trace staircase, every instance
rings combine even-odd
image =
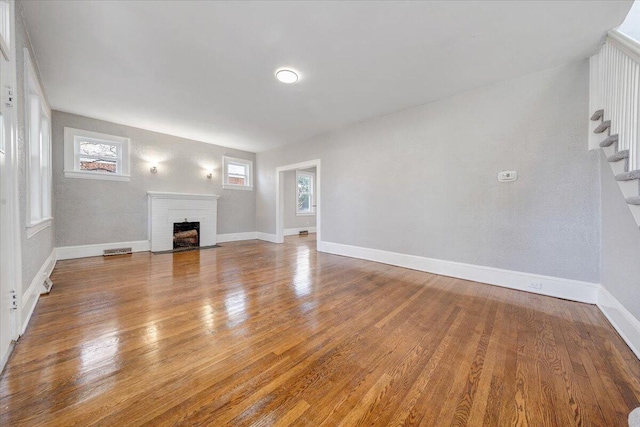
[[[640,170],[636,169],[630,171],[630,149],[626,149],[620,150],[618,134],[611,134],[611,122],[603,120],[604,110],[597,110],[591,117],[591,121],[600,121],[600,123],[593,132],[597,134],[602,134],[608,131],[608,135],[598,144],[602,148],[610,148],[611,154],[606,157],[609,163],[618,162],[622,162],[623,171],[615,175],[615,179],[620,182],[631,181],[637,186],[638,194],[626,198],[627,203],[633,205],[640,205]]]
[[[602,148],[605,153],[626,200],[638,225],[640,226],[640,43],[614,29],[607,34],[604,43],[599,52],[590,59],[590,108],[594,111],[590,119],[591,123],[590,149]]]

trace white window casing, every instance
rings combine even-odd
[[[52,222],[52,206],[51,202],[52,194],[51,127],[50,109],[47,104],[43,91],[39,83],[28,49],[24,48],[24,83],[25,105],[25,144],[27,153],[26,160],[27,173],[26,178],[27,193],[26,218],[27,238],[31,238],[40,231],[50,226]]]
[[[296,183],[295,187],[296,191],[296,216],[311,216],[315,215],[315,200],[314,196],[315,178],[315,174],[313,173],[296,170]],[[309,190],[302,192],[300,187],[299,182],[301,178],[308,180],[309,184],[308,183]],[[308,209],[302,209],[300,205],[300,196],[308,196]]]
[[[253,190],[253,161],[244,159],[223,156],[223,188],[226,189],[249,190]]]
[[[73,178],[130,182],[130,139],[125,137],[116,136],[78,129],[67,127],[64,128],[64,176],[67,178]],[[110,163],[115,163],[115,167],[113,171],[108,172],[105,170],[84,170],[81,168],[82,160],[93,160],[97,162],[103,159],[108,159]],[[82,144],[101,146],[106,148],[111,147],[113,156],[106,157],[95,154],[81,153],[81,148]]]

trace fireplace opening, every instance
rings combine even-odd
[[[200,222],[182,222],[180,223],[174,223],[173,242],[173,246],[174,250],[177,249],[199,247],[200,245]]]

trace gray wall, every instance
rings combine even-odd
[[[148,240],[148,220],[147,191],[158,191],[215,194],[221,195],[218,204],[218,234],[255,231],[255,191],[233,190],[223,190],[221,164],[223,155],[256,161],[254,154],[85,117],[53,111],[53,173],[56,227],[56,243],[57,247],[116,242]],[[64,126],[131,138],[131,182],[120,182],[65,178],[63,174]],[[157,173],[153,174],[149,171],[152,159],[160,159]],[[207,179],[205,168],[215,165],[214,179]]]
[[[287,171],[283,173],[284,195],[284,210],[283,214],[284,220],[284,229],[297,228],[312,227],[316,226],[316,215],[309,215],[299,216],[296,214],[297,208],[297,196],[296,171]],[[316,167],[308,169],[304,169],[305,172],[316,173]]]
[[[520,77],[425,105],[370,120],[297,144],[258,154],[257,228],[259,232],[275,233],[275,167],[318,158],[322,159],[322,237],[325,241],[584,281],[599,282],[600,240],[598,154],[586,150],[588,106],[588,63],[580,62]],[[519,178],[515,183],[499,184],[495,175],[502,170],[518,170]]]
[[[621,190],[603,153],[601,157],[602,230],[601,261],[602,259],[601,283],[636,319],[640,319],[640,231],[625,201]]]
[[[19,176],[19,194],[20,216],[22,235],[22,290],[23,294],[28,288],[36,275],[54,248],[54,226],[46,228],[30,238],[27,238],[26,231],[27,185],[27,165],[26,161],[27,153],[25,137],[25,105],[24,82],[24,58],[23,47],[28,49],[39,80],[42,85],[36,58],[27,33],[22,14],[22,2],[16,2],[16,32],[17,96],[17,102],[16,109],[18,117],[18,130],[17,134],[18,142]]]

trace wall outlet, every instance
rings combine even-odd
[[[531,282],[529,285],[530,288],[539,290],[542,289],[542,283],[540,282]]]

